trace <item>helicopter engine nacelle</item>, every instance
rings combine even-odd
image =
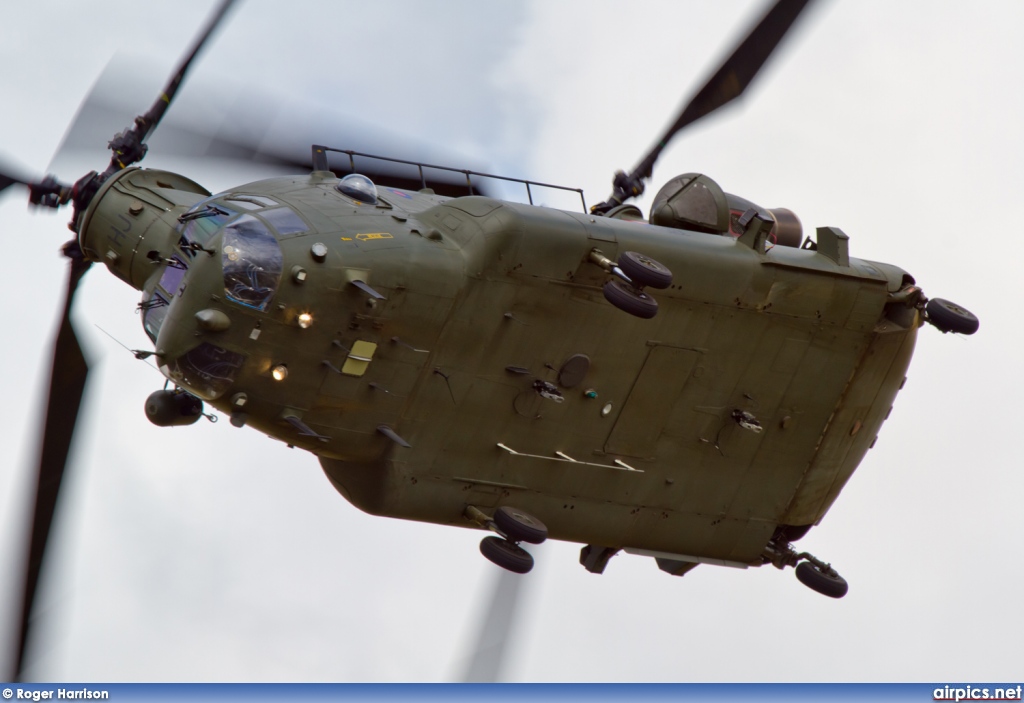
[[[729,226],[728,233],[735,237],[741,237],[744,233],[744,228],[738,223],[746,211],[753,209],[759,212],[762,218],[773,223],[768,236],[770,242],[775,245],[799,248],[802,242],[803,236],[802,224],[797,216],[791,210],[784,208],[773,208],[767,209],[738,196],[731,194],[726,194],[729,210]]]
[[[106,180],[93,198],[77,226],[80,247],[88,260],[103,262],[113,274],[140,291],[159,263],[169,256],[178,240],[178,217],[190,207],[211,194],[194,181],[174,173],[151,169],[128,168],[117,173]]]
[[[650,222],[657,225],[713,234],[729,234],[737,238],[745,232],[737,222],[748,209],[756,210],[764,220],[774,222],[768,236],[771,242],[780,246],[799,247],[802,240],[802,225],[794,212],[784,208],[765,209],[745,199],[723,191],[717,183],[704,174],[688,173],[673,178],[664,185],[656,195],[651,209]]]
[[[160,390],[151,394],[147,399],[145,405],[146,416],[153,424],[162,427],[191,425],[195,423],[203,413],[204,406],[203,401],[187,392],[176,390]]]
[[[791,210],[784,208],[774,208],[767,210],[776,222],[770,234],[778,245],[799,248],[803,239],[802,224],[797,216]]]

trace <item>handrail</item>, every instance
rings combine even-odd
[[[354,157],[359,156],[389,162],[417,166],[419,173],[422,187],[426,188],[426,181],[423,168],[427,168],[457,173],[465,174],[470,196],[474,194],[472,181],[470,176],[477,176],[525,184],[529,203],[534,205],[530,185],[579,193],[581,200],[583,212],[587,213],[585,198],[582,189],[569,187],[523,179],[479,172],[467,169],[462,169],[376,155],[350,150],[339,149],[320,145],[312,145],[312,155],[314,170],[326,171],[330,170],[327,161],[327,152],[343,153],[349,156],[350,167],[352,171],[356,172]]]

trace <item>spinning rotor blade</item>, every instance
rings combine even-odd
[[[782,40],[810,0],[778,0],[775,4],[686,106],[675,121],[658,140],[630,174],[617,174],[614,183],[614,194],[604,203],[594,206],[593,211],[603,213],[627,199],[641,194],[644,189],[643,181],[650,177],[656,160],[672,138],[682,129],[739,97],[746,89]]]
[[[47,406],[41,441],[36,491],[25,573],[25,584],[20,616],[17,652],[13,674],[15,679],[22,678],[33,609],[46,549],[89,370],[70,318],[74,297],[79,281],[91,264],[85,260],[75,240],[64,246],[64,253],[70,260],[66,298],[54,349]],[[106,173],[98,177],[94,172],[85,176],[74,187],[61,184],[53,176],[34,183],[6,173],[0,173],[0,192],[16,182],[28,186],[32,204],[59,207],[73,198],[77,212],[86,207],[103,178],[141,159],[146,153],[145,141],[160,122],[191,64],[233,4],[233,0],[224,0],[156,102],[147,113],[135,119],[134,126],[115,136],[109,145],[114,154]]]
[[[377,132],[377,139],[365,139],[366,128],[351,129],[349,134],[360,134],[358,142],[350,136],[334,137],[339,131],[336,124],[323,119],[318,123],[307,117],[321,110],[293,111],[287,116],[285,127],[274,130],[276,114],[271,106],[292,101],[266,100],[256,103],[250,97],[247,102],[230,105],[218,115],[186,124],[181,121],[156,140],[162,151],[180,156],[209,156],[264,164],[280,171],[307,172],[312,166],[311,147],[313,143],[346,146],[357,152],[391,155],[397,151],[404,159],[435,163],[447,160],[424,155],[423,147],[402,148],[400,139]],[[118,134],[108,143],[113,155],[103,178],[141,160],[149,150],[146,142],[162,119],[192,62],[224,18],[235,0],[223,0],[195,45],[149,111],[135,119],[135,126]],[[460,196],[471,192],[465,175],[430,169],[421,174],[415,166],[356,157],[358,161],[335,165],[333,170],[340,175],[359,171],[381,184],[412,190],[429,187],[441,195]],[[109,124],[110,116],[121,112],[117,105],[124,86],[102,75],[77,114],[57,153],[97,140],[82,138],[96,131],[97,126]],[[473,182],[473,193],[488,191]],[[366,146],[367,141],[380,144],[380,148]],[[217,87],[215,94],[222,96],[222,87]]]
[[[14,184],[19,184],[28,185],[29,183],[21,178],[0,171],[0,192],[4,191],[5,189]]]
[[[645,178],[650,177],[654,163],[667,143],[683,128],[734,100],[743,93],[766,62],[810,0],[780,0],[776,3],[684,109],[676,120],[661,137],[656,144],[634,169],[633,174]]]
[[[524,576],[509,571],[501,570],[496,575],[493,593],[490,600],[472,651],[470,660],[460,679],[463,683],[494,683],[500,681],[504,666],[507,646],[511,636],[521,595]]]
[[[58,207],[68,202],[72,194],[72,187],[59,182],[54,178],[49,176],[41,181],[30,181],[22,177],[14,175],[9,172],[0,171],[0,193],[10,186],[16,184],[23,185],[29,188],[29,202],[35,205],[45,205],[51,207]]]
[[[285,93],[267,90],[265,86],[248,86],[225,79],[197,76],[177,99],[174,107],[148,142],[150,155],[169,155],[177,159],[210,159],[256,165],[252,178],[311,172],[311,145],[318,144],[422,162],[464,167],[484,172],[489,169],[463,156],[401,136],[350,116],[334,108]],[[49,170],[57,171],[74,156],[76,162],[99,151],[109,136],[111,125],[121,124],[133,114],[132,106],[152,92],[145,63],[120,57],[106,67],[83,102],[57,150]],[[354,170],[346,154],[331,154],[330,168],[340,176],[356,171],[368,176],[378,185],[417,190],[424,186],[416,167],[355,156]],[[439,194],[454,197],[469,194],[465,174],[424,169],[425,185]],[[494,190],[486,180],[473,177],[474,193],[486,194]]]
[[[221,4],[215,13],[211,18],[202,34],[197,40],[192,50],[184,60],[176,73],[172,76],[162,94],[143,118],[149,127],[141,136],[144,141],[152,132],[160,121],[170,103],[173,99],[193,61],[222,21],[235,0],[222,0]]]
[[[70,258],[68,284],[64,308],[55,344],[45,419],[41,442],[36,491],[20,621],[19,639],[13,680],[21,680],[32,611],[49,534],[79,412],[89,369],[70,320],[73,299],[80,279],[90,265],[81,255],[73,241],[65,250]]]
[[[184,59],[178,69],[171,77],[163,92],[150,109],[143,115],[135,118],[135,126],[115,136],[110,143],[110,149],[114,152],[107,173],[109,174],[142,160],[146,152],[145,142],[153,132],[161,120],[179,88],[192,63],[220,24],[235,0],[223,0],[195,43],[191,51]]]

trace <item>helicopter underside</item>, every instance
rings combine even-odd
[[[471,527],[467,505],[488,513],[507,504],[542,518],[553,538],[588,544],[647,551],[736,566],[760,563],[764,548],[780,525],[808,526],[821,520],[873,442],[904,380],[920,321],[915,315],[898,325],[884,316],[887,292],[900,277],[855,259],[845,272],[823,264],[821,253],[776,249],[766,262],[729,238],[669,232],[655,227],[617,223],[603,231],[584,215],[494,205],[477,198],[454,201],[432,213],[434,222],[449,221],[445,235],[481,250],[484,260],[455,301],[440,297],[429,307],[442,322],[427,340],[401,325],[402,290],[380,311],[379,356],[371,362],[374,382],[330,373],[305,421],[320,434],[336,436],[352,410],[373,415],[364,432],[384,424],[396,433],[394,442],[376,433],[380,456],[370,459],[319,452],[324,470],[337,489],[357,507],[373,514]],[[594,245],[610,256],[623,249],[641,249],[671,266],[679,283],[660,293],[661,309],[656,320],[638,320],[609,305],[600,292],[604,273],[584,260]],[[549,256],[531,260],[531,243],[543,240]]]
[[[609,547],[642,549],[738,564],[758,563],[765,546],[779,525],[809,525],[820,521],[873,443],[903,380],[917,333],[875,335],[867,347],[842,334],[828,341],[820,335],[798,335],[789,325],[766,325],[752,334],[746,314],[724,312],[718,320],[702,322],[714,328],[701,349],[646,339],[635,340],[633,353],[614,362],[636,369],[624,387],[590,400],[583,392],[569,393],[561,404],[545,399],[498,363],[493,373],[432,378],[406,412],[402,436],[415,437],[415,453],[397,446],[380,462],[352,462],[322,457],[321,462],[332,483],[353,505],[373,514],[475,528],[464,514],[468,504],[488,511],[509,504],[543,518],[552,538]],[[744,372],[725,378],[712,350],[719,346],[744,351]],[[762,424],[762,433],[745,428],[732,418],[732,410],[745,407]],[[840,401],[831,407],[810,405],[805,398],[826,391]],[[621,409],[614,418],[601,416],[607,397],[620,401]],[[738,344],[738,338],[759,335],[758,345]]]

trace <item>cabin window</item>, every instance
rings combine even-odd
[[[283,256],[276,239],[264,223],[250,215],[244,215],[223,228],[222,261],[226,295],[232,301],[257,310],[264,311],[273,297],[279,284],[283,265]]]

